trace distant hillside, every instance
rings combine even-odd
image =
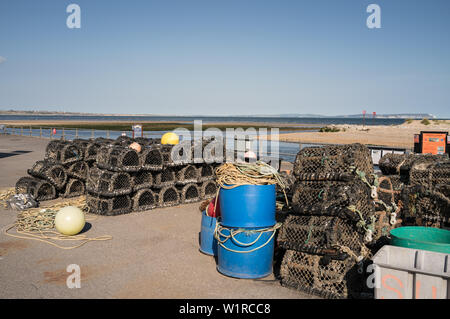
[[[0,115],[62,115],[71,116],[75,115],[82,116],[172,116],[169,114],[117,114],[95,113],[71,112],[66,112],[44,111],[38,110],[34,111],[16,110],[0,110]],[[292,118],[362,118],[363,114],[361,114],[330,116],[315,114],[302,114],[289,113],[285,114],[270,114],[248,115],[215,115],[215,117],[269,117]],[[438,118],[435,115],[426,113],[404,113],[400,114],[377,114],[376,118],[408,119],[421,119],[425,118],[432,119]],[[366,118],[372,118],[372,113],[367,113]],[[190,115],[195,116],[209,117],[206,113],[205,115]]]

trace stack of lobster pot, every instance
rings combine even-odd
[[[220,188],[219,195],[220,211],[221,215],[215,233],[215,238],[218,244],[217,249],[218,266],[217,270],[224,275],[237,278],[263,278],[273,273],[274,240],[276,231],[280,225],[276,223],[275,216],[276,195],[275,184],[269,185],[248,185],[226,185]]]
[[[360,144],[303,148],[297,155],[294,165],[295,183],[293,187],[291,213],[284,221],[277,239],[279,246],[286,250],[281,263],[280,273],[282,285],[328,298],[342,298],[370,296],[371,291],[366,287],[365,270],[372,254],[371,249],[385,239],[392,227],[400,222],[396,217],[396,208],[385,204],[378,197],[379,185],[378,178],[374,173],[372,160],[368,148]]]
[[[449,227],[450,223],[450,161],[447,154],[441,155],[417,154],[386,154],[380,159],[379,164],[380,169],[384,174],[390,178],[395,189],[395,196],[399,197],[403,205],[402,213],[405,225],[427,226],[440,228]]]
[[[87,194],[87,202],[90,212],[103,215],[118,215],[136,211],[144,211],[159,207],[166,207],[195,202],[213,197],[217,189],[214,179],[214,168],[216,164],[200,163],[193,164],[189,161],[179,161],[172,158],[173,145],[161,145],[158,140],[143,138],[133,139],[124,135],[113,141],[99,142],[100,146],[97,150],[95,162],[90,169],[86,184]],[[137,150],[130,145],[137,142],[141,149]]]
[[[79,145],[69,141],[59,140],[54,140],[47,145],[44,159],[37,162],[27,171],[29,175],[19,179],[16,184],[16,193],[27,193],[31,195],[38,201],[42,201],[54,199],[58,197],[62,197],[66,198],[79,196],[85,193],[85,183],[88,173],[88,166],[84,158],[84,149]]]

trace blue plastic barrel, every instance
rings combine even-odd
[[[276,224],[275,216],[276,204],[276,197],[275,184],[270,185],[242,185],[230,189],[220,188],[220,196],[221,224],[227,227],[239,227],[248,228],[269,227]]]
[[[200,237],[200,251],[205,254],[215,256],[217,255],[217,242],[214,237],[214,233],[217,219],[215,217],[211,217],[207,215],[206,210],[202,212],[201,228]]]
[[[241,278],[250,279],[266,277],[272,273],[272,269],[274,248],[274,236],[275,230],[272,228],[256,228],[248,229],[230,228],[219,226],[215,235],[218,240],[218,249],[217,253],[218,259],[218,263],[217,270],[224,275],[236,278]]]

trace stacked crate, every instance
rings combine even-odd
[[[360,297],[371,292],[365,286],[365,271],[371,255],[371,248],[387,235],[392,226],[391,221],[391,210],[381,209],[376,204],[378,200],[376,177],[373,170],[373,165],[369,150],[360,144],[303,148],[297,155],[294,165],[295,182],[292,195],[292,211],[283,224],[278,237],[279,246],[287,250],[282,260],[280,273],[282,285],[329,298],[337,298]]]

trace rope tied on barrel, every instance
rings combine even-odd
[[[216,169],[217,184],[219,185],[218,192],[220,191],[220,188],[229,189],[244,185],[270,185],[275,184],[280,186],[284,194],[287,205],[288,203],[287,195],[285,191],[286,185],[277,170],[268,164],[261,161],[257,161],[254,163],[224,163]],[[216,197],[216,203],[217,201],[217,196]]]

